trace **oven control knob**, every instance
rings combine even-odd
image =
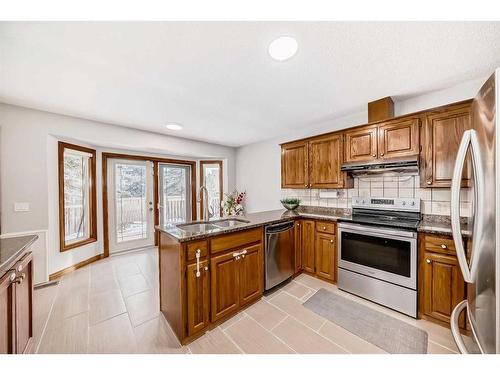
[[[405,200],[404,202],[403,200],[402,205],[405,206],[406,204]]]
[[[413,200],[411,203],[411,206],[415,206],[415,202]]]
[[[365,200],[361,200],[363,201],[360,203],[364,204],[365,202]]]

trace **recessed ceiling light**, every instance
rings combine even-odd
[[[298,45],[297,41],[293,37],[287,36],[282,36],[272,41],[269,46],[268,51],[271,57],[276,60],[281,61],[287,60],[295,55],[298,49]]]
[[[183,128],[180,124],[174,123],[168,123],[170,124],[166,124],[165,127],[170,130],[182,130]]]

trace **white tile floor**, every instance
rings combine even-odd
[[[62,277],[60,285],[36,290],[34,304],[35,345],[38,353],[227,353],[359,353],[385,353],[381,349],[303,307],[302,303],[322,287],[353,299],[427,331],[429,335],[428,353],[451,354],[458,352],[448,329],[423,320],[416,320],[338,290],[336,286],[307,275],[301,275],[288,284],[254,304],[185,347],[181,346],[159,310],[157,251],[152,248],[107,258]]]

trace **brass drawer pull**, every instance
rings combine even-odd
[[[21,275],[15,278],[15,282],[18,284],[22,284],[22,283],[24,280],[26,276],[25,272],[24,274],[23,272]]]
[[[447,245],[443,244],[441,244],[441,248],[443,249],[447,249]]]
[[[430,259],[426,259],[426,263],[429,264],[432,262]]]
[[[322,229],[325,230],[326,230],[326,226],[323,226]]]

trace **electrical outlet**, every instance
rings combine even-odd
[[[14,211],[17,212],[26,212],[30,211],[30,203],[28,202],[15,202],[14,205]]]

